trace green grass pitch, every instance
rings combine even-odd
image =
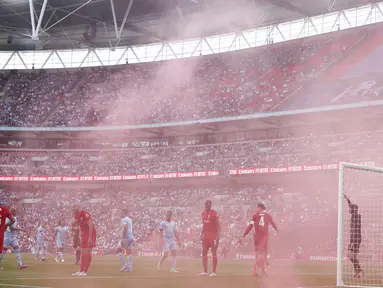
[[[72,273],[77,272],[79,267],[73,264],[74,257],[67,256],[64,264],[55,263],[53,256],[48,257],[48,262],[34,262],[32,255],[23,255],[24,262],[30,264],[30,268],[20,271],[17,266],[13,255],[5,255],[3,262],[4,270],[0,270],[0,287],[50,288],[112,288],[116,287],[145,288],[180,288],[194,288],[198,287],[217,288],[239,287],[240,288],[254,287],[269,288],[296,287],[318,287],[322,286],[333,287],[335,283],[335,263],[313,262],[305,262],[297,263],[287,260],[271,261],[272,266],[267,277],[253,278],[252,273],[253,260],[219,260],[217,277],[200,277],[196,275],[201,272],[201,259],[178,259],[177,264],[179,273],[170,273],[170,258],[165,262],[161,270],[157,271],[156,263],[158,259],[150,257],[134,257],[133,272],[129,273],[119,273],[120,265],[118,256],[93,257],[92,265],[87,277],[81,278],[71,276]]]

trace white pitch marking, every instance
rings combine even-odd
[[[22,285],[6,284],[0,283],[0,286],[11,287],[15,287],[30,288],[51,288],[53,287],[41,286],[34,286]]]
[[[66,280],[89,279],[125,279],[123,278],[132,279],[158,279],[163,278],[170,275],[166,274],[162,274],[161,276],[136,276],[132,275],[128,276],[88,276],[79,278],[74,276],[62,277],[48,277],[40,278],[42,277],[18,278],[12,278],[0,279],[3,281],[31,280]],[[218,274],[217,277],[238,276],[252,276],[252,274],[246,273],[240,273],[236,274],[230,273],[226,273],[222,274]],[[334,275],[337,273],[295,273],[291,276],[310,275]],[[189,277],[187,278],[196,277],[200,277],[197,275],[186,275],[181,272],[179,274],[170,276],[173,278],[180,277]],[[332,286],[315,286],[318,287],[334,287]],[[302,288],[314,288],[309,286],[310,287],[299,287]]]
[[[335,285],[331,286],[306,286],[296,287],[299,288],[333,288],[337,286]]]

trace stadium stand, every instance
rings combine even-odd
[[[231,116],[290,109],[298,105],[300,109],[326,105],[336,102],[336,104],[361,101],[352,97],[339,97],[348,87],[346,81],[341,85],[331,83],[324,75],[332,75],[335,80],[347,73],[337,67],[344,67],[344,61],[359,63],[382,44],[379,40],[369,41],[372,37],[377,40],[376,33],[382,33],[374,28],[338,32],[292,42],[210,56],[154,63],[74,70],[11,72],[2,76],[0,80],[4,95],[0,98],[0,125],[25,127],[38,126],[87,126],[111,124],[115,125],[170,122]],[[311,86],[319,80],[324,82],[328,97],[307,97],[307,94],[319,92]],[[365,94],[365,100],[375,99],[381,96],[371,91]],[[372,75],[368,80],[379,83]],[[371,84],[370,90],[377,87]],[[366,53],[360,54],[361,49]]]
[[[239,142],[208,145],[133,148],[110,151],[96,151],[80,152],[75,150],[51,151],[5,151],[1,153],[0,162],[0,175],[5,176],[80,176],[92,175],[103,176],[129,174],[138,174],[176,172],[190,172],[208,170],[216,170],[227,173],[230,169],[264,167],[273,167],[338,163],[340,161],[362,162],[367,161],[379,162],[381,148],[382,130],[368,133],[339,134],[333,135]]]

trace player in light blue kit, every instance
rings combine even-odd
[[[126,209],[122,209],[121,214],[122,238],[118,247],[117,252],[123,266],[120,271],[123,272],[131,272],[132,270],[132,251],[133,245],[135,241],[133,231],[133,226],[131,218],[127,216],[128,214],[128,210]],[[126,254],[127,258],[126,262],[125,256]],[[125,251],[125,255],[124,254]]]
[[[172,212],[167,210],[166,216],[166,220],[161,222],[159,229],[163,243],[163,254],[157,267],[159,269],[162,264],[168,256],[170,250],[172,257],[172,267],[170,272],[177,273],[176,267],[177,241],[180,246],[180,242],[177,229],[175,222],[171,220],[172,216]]]
[[[65,220],[60,220],[59,222],[59,226],[55,228],[55,232],[54,239],[56,239],[57,257],[56,255],[55,261],[59,263],[61,260],[61,263],[64,263],[64,258],[63,254],[64,248],[66,241],[68,235],[69,227],[65,226],[64,221]]]
[[[29,267],[29,265],[23,264],[20,252],[20,248],[17,235],[19,231],[23,231],[24,230],[17,227],[18,223],[18,221],[16,215],[17,212],[15,207],[10,208],[10,213],[14,216],[15,220],[15,221],[12,225],[8,227],[4,234],[4,247],[3,251],[0,255],[0,263],[2,260],[4,255],[9,248],[11,248],[16,257],[16,259],[20,269],[24,269]],[[7,224],[11,221],[7,217],[6,221],[6,225]],[[4,268],[0,267],[0,271]]]
[[[49,241],[49,238],[46,236],[45,231],[45,227],[47,223],[47,220],[43,220],[37,230],[37,235],[36,239],[37,245],[36,245],[37,250],[36,252],[35,261],[38,261],[39,259],[40,251],[42,251],[42,256],[41,261],[46,261],[46,257],[47,247],[46,241]]]

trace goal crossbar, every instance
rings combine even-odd
[[[369,171],[374,172],[379,172],[383,173],[383,167],[368,166],[356,164],[351,163],[341,162],[340,165],[339,174],[343,173],[343,169],[345,168],[349,168],[357,170]]]
[[[338,198],[338,215],[337,248],[338,246],[337,253],[337,286],[345,286],[343,279],[342,263],[343,253],[343,216],[344,218],[343,209],[343,203],[344,195],[343,197],[344,189],[344,169],[346,168],[356,170],[374,172],[383,173],[383,168],[381,167],[369,166],[363,165],[344,162],[340,162],[339,167],[339,175]],[[369,287],[367,286],[360,286],[354,285],[351,287]]]

